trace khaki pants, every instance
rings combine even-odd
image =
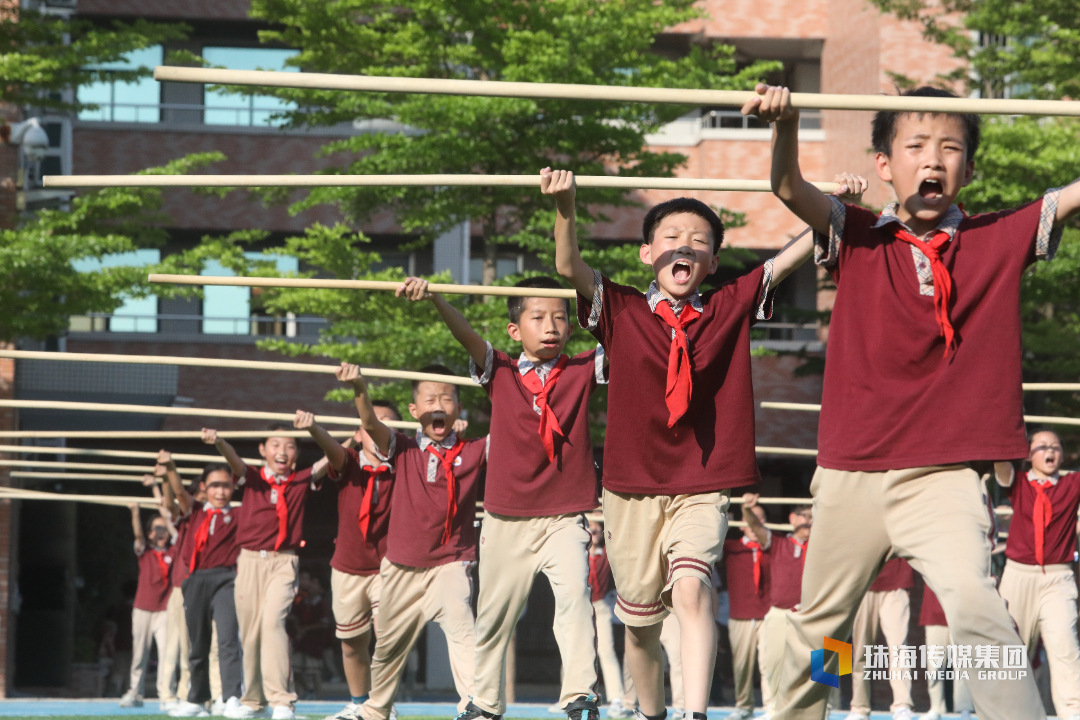
[[[240,630],[244,681],[244,694],[240,701],[251,708],[260,709],[267,705],[292,707],[298,697],[291,690],[291,661],[285,621],[295,599],[297,584],[298,557],[294,551],[271,552],[242,549],[238,558],[235,591],[236,612]]]
[[[939,679],[936,672],[927,677],[928,692],[930,699],[930,710],[943,715],[947,712],[944,680]],[[953,706],[955,712],[970,711],[974,710],[966,682],[960,679],[953,679]],[[927,646],[935,646],[946,647],[952,644],[951,635],[947,626],[935,625],[924,626]],[[947,664],[937,670],[946,670]],[[928,672],[933,668],[927,667]]]
[[[548,578],[555,600],[554,632],[562,662],[562,682],[559,704],[564,707],[580,696],[588,696],[596,693],[596,632],[590,595],[588,550],[590,535],[580,514],[545,517],[509,517],[488,513],[483,524],[479,547],[479,591],[475,629],[475,688],[473,703],[483,710],[500,715],[505,712],[505,662],[508,643],[527,602],[536,575],[542,571]]]
[[[765,643],[764,619],[740,619],[730,618],[728,626],[733,658],[734,681],[736,698],[736,707],[742,709],[753,709],[754,705],[753,681],[755,665],[758,667],[761,677],[762,704],[767,709],[771,709],[772,697],[766,678],[764,667]]]
[[[927,581],[942,602],[956,644],[1014,646],[1022,644],[990,574],[991,524],[979,475],[962,465],[872,473],[835,471],[818,467],[812,486],[815,525],[804,568],[800,611],[787,614],[786,646],[775,720],[822,720],[831,686],[810,680],[811,651],[824,647],[824,638],[845,639],[850,636],[858,605],[890,553],[905,558]],[[1042,720],[1046,717],[1030,668],[1016,680],[978,679],[978,672],[971,675],[970,688],[979,720]],[[828,652],[825,671],[838,673],[838,657]]]
[[[1009,612],[1017,624],[1022,641],[1027,644],[1029,659],[1034,652],[1041,637],[1049,663],[1052,696],[1056,712],[1062,718],[1080,714],[1080,645],[1077,634],[1078,617],[1076,580],[1070,565],[1046,565],[1044,574],[1043,568],[1007,560],[1000,586],[1000,593],[1007,603]]]
[[[668,672],[671,691],[673,708],[683,709],[685,702],[682,677],[680,627],[675,614],[670,614],[665,617],[661,631],[660,642],[667,660]],[[634,708],[637,704],[637,693],[629,669],[629,663],[623,663],[623,681],[624,685],[623,704],[626,708]]]
[[[763,687],[762,691],[764,696],[766,687],[774,709],[777,705],[777,696],[779,689],[780,679],[785,657],[788,626],[788,615],[790,611],[776,607],[771,607],[762,623],[763,647],[759,648]]]
[[[623,674],[615,648],[613,624],[613,613],[606,601],[602,599],[593,602],[597,643],[597,653],[603,677],[605,695],[609,701],[622,700],[624,693]]]
[[[135,608],[132,612],[132,657],[129,688],[140,696],[144,696],[144,674],[149,662],[151,645],[156,642],[159,655],[163,654],[166,643],[167,611],[151,612]],[[160,699],[168,695],[168,679],[159,668],[157,679],[157,694]]]
[[[896,656],[891,650],[906,643],[910,614],[910,598],[906,588],[881,592],[867,592],[855,616],[852,634],[853,656],[851,711],[869,715],[871,707],[870,696],[870,681],[862,679],[865,665],[865,647],[875,645],[879,626],[890,650],[890,670],[896,669]],[[911,679],[895,679],[890,675],[889,681],[892,693],[891,712],[903,707],[912,708]]]
[[[174,587],[170,593],[166,611],[166,637],[164,650],[160,653],[158,673],[166,679],[167,694],[159,696],[162,702],[175,701],[179,698],[186,699],[190,680],[189,673],[189,650],[190,646],[184,614],[182,593],[180,587]],[[179,676],[174,685],[174,678],[179,668]]]
[[[471,603],[471,582],[467,571],[469,563],[457,561],[430,568],[416,568],[397,565],[384,558],[381,571],[382,586],[376,646],[372,664],[372,688],[368,700],[360,707],[360,714],[367,720],[387,720],[409,653],[428,621],[439,623],[447,638],[451,670],[459,696],[458,711],[463,711],[473,693],[475,632]]]

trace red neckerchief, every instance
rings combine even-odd
[[[555,461],[555,434],[565,437],[557,418],[549,404],[548,398],[569,359],[567,355],[560,355],[559,359],[549,373],[545,382],[541,382],[535,367],[522,376],[522,381],[525,386],[535,397],[536,406],[540,409],[540,416],[539,433],[550,463]]]
[[[937,230],[929,243],[920,241],[912,234],[897,226],[895,230],[895,238],[918,248],[930,261],[933,280],[935,315],[945,342],[945,358],[951,350],[955,350],[955,333],[948,315],[948,310],[952,289],[952,282],[950,274],[941,258],[951,239],[947,231]]]
[[[1045,533],[1050,523],[1053,511],[1052,504],[1046,492],[1046,487],[1037,480],[1028,480],[1036,493],[1033,510],[1033,518],[1036,562],[1040,567],[1044,566],[1045,556]],[[1050,486],[1050,481],[1046,480],[1045,485]]]
[[[795,547],[794,554],[796,559],[801,559],[802,564],[805,565],[806,552],[808,540],[800,542],[794,535],[789,535],[788,538]]]
[[[157,561],[161,574],[161,580],[164,584],[168,585],[170,581],[169,574],[169,566],[164,557],[164,552],[151,547],[149,548],[154,555]]]
[[[436,448],[437,443],[433,442],[427,445],[426,450],[439,459],[442,465],[446,479],[448,496],[447,505],[447,512],[444,527],[444,532],[439,546],[446,544],[451,537],[453,521],[457,511],[457,488],[456,479],[453,472],[454,461],[464,448],[464,442],[459,440],[442,455]]]
[[[762,592],[761,587],[762,563],[763,559],[763,546],[758,542],[750,539],[745,535],[742,540],[743,544],[752,550],[753,572],[755,594],[761,596]]]
[[[673,427],[688,409],[692,394],[692,386],[690,352],[685,328],[702,314],[687,302],[677,318],[669,303],[663,297],[656,305],[655,314],[674,330],[668,361],[666,388],[666,403],[669,410],[668,428]]]
[[[202,551],[208,544],[210,524],[214,516],[223,514],[223,509],[214,508],[205,511],[205,517],[196,532],[194,542],[194,547],[189,566],[189,571],[193,573],[197,569],[199,556]]]
[[[277,476],[271,473],[265,464],[262,468],[262,478],[277,489],[277,501],[274,505],[278,521],[278,532],[274,548],[276,552],[285,541],[288,533],[288,509],[285,494],[285,487],[291,483],[296,475],[295,469],[284,481],[279,481]]]
[[[366,541],[368,538],[368,534],[372,511],[372,503],[374,494],[374,490],[379,476],[391,470],[390,466],[384,464],[377,467],[370,467],[364,468],[368,473],[368,481],[366,486],[364,492],[359,513],[359,527],[362,538]]]

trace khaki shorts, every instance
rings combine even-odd
[[[361,636],[371,629],[374,617],[378,615],[379,600],[382,586],[380,573],[360,576],[344,572],[331,568],[332,607],[336,625],[336,637],[344,639]]]
[[[604,489],[603,505],[607,552],[618,592],[615,613],[627,626],[647,626],[662,622],[671,609],[671,590],[677,580],[684,577],[696,577],[707,587],[712,588],[713,567],[721,556],[723,541],[727,531],[727,511],[729,500],[727,491],[681,495],[649,495],[617,493]]]

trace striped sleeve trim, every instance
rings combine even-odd
[[[594,283],[593,295],[590,313],[585,329],[592,330],[597,327],[603,307],[603,278],[599,271],[593,269]]]
[[[485,356],[483,372],[478,374],[475,362],[470,357],[469,366],[470,378],[476,383],[480,385],[485,385],[490,382],[493,366],[493,348],[490,342],[485,341]]]
[[[1044,195],[1036,238],[1035,249],[1037,259],[1049,261],[1054,258],[1061,241],[1065,224],[1057,223],[1056,218],[1060,194],[1063,188],[1059,187],[1047,191]]]
[[[838,261],[839,248],[844,228],[846,216],[846,207],[842,201],[834,196],[829,196],[831,206],[829,218],[830,230],[827,236],[816,231],[814,233],[814,259],[816,264],[825,267],[833,267]]]
[[[605,351],[602,345],[597,344],[594,362],[594,374],[597,383],[603,385],[608,384],[607,369],[605,366]]]
[[[760,300],[755,317],[758,320],[768,320],[772,318],[773,312],[773,303],[770,301],[769,294],[771,287],[775,257],[768,260],[764,263],[763,277],[761,283]]]

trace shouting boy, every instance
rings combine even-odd
[[[564,668],[559,704],[572,720],[597,720],[596,634],[590,597],[588,551],[590,536],[583,513],[599,506],[588,413],[589,397],[603,379],[603,351],[594,349],[570,357],[562,353],[572,331],[570,300],[545,297],[510,297],[507,301],[509,320],[506,332],[523,347],[517,359],[493,349],[441,295],[428,292],[426,279],[408,278],[397,292],[413,300],[430,299],[456,339],[469,353],[472,378],[486,390],[492,402],[488,467],[479,553],[479,590],[476,625],[475,695],[459,720],[499,717],[506,711],[505,674],[507,648],[539,571],[548,576],[555,598],[554,630]],[[552,278],[536,277],[519,282],[518,287],[557,289],[561,286]]]
[[[953,200],[971,180],[980,136],[977,115],[881,112],[874,116],[872,134],[878,178],[891,184],[898,200],[879,214],[823,195],[801,177],[798,156],[798,111],[791,106],[788,89],[758,85],[758,95],[742,109],[774,124],[772,190],[793,212],[815,230],[815,260],[829,271],[837,287],[827,348],[815,479],[811,485],[818,528],[806,563],[800,612],[788,616],[787,650],[777,719],[822,718],[829,686],[810,679],[811,651],[823,648],[824,638],[848,638],[860,600],[889,556],[906,557],[939,596],[956,644],[989,647],[999,655],[1022,644],[990,574],[989,518],[978,474],[965,463],[1016,459],[1027,456],[1021,390],[1021,319],[1019,310],[1021,274],[1037,259],[1050,260],[1056,251],[1063,222],[1080,208],[1080,183],[1053,190],[1019,209],[968,217]],[[970,688],[980,719],[1043,718],[1045,714],[1029,667],[1015,680],[971,677]],[[924,87],[905,94],[916,97],[948,97],[945,91]],[[836,672],[838,658],[831,654],[825,671]]]

